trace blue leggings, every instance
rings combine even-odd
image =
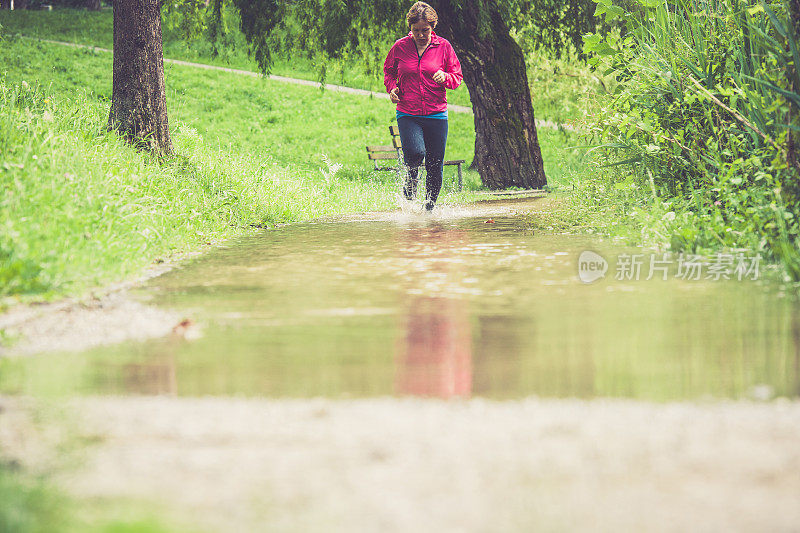
[[[403,190],[405,197],[410,200],[416,195],[418,172],[424,157],[427,176],[426,181],[426,200],[436,203],[442,184],[443,165],[448,129],[448,120],[413,116],[402,116],[397,119],[404,157],[404,162],[408,169],[408,173]]]

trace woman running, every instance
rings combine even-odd
[[[424,207],[429,211],[433,209],[441,188],[444,157],[448,129],[446,89],[457,89],[463,78],[460,64],[449,41],[436,35],[434,31],[438,21],[438,15],[431,6],[423,2],[416,2],[409,11],[406,18],[410,31],[407,36],[396,41],[390,50],[384,64],[384,82],[392,102],[396,104],[398,125],[404,156],[404,162],[408,169],[403,189],[404,198],[411,200],[416,197],[418,171],[424,158],[426,170],[426,196]]]

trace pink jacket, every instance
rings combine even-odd
[[[399,85],[400,89],[400,101],[397,105],[397,111],[414,115],[426,115],[447,110],[446,88],[455,89],[459,86],[463,78],[460,64],[450,42],[432,32],[430,44],[420,59],[411,32],[407,36],[397,40],[390,50],[384,64],[384,83],[388,93]],[[447,75],[444,86],[433,81],[432,77],[440,69]]]

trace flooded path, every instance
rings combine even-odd
[[[647,281],[649,252],[627,250],[590,236],[553,235],[534,230],[535,214],[527,214],[536,200],[518,200],[461,208],[445,206],[435,217],[399,212],[288,226],[230,244],[151,281],[133,296],[159,308],[179,310],[203,327],[203,337],[190,343],[174,338],[91,350],[80,356],[80,371],[63,372],[58,356],[43,358],[38,380],[51,371],[59,387],[90,394],[242,395],[266,397],[345,397],[396,396],[522,398],[530,396],[576,398],[614,397],[652,400],[796,397],[800,390],[800,308],[751,275],[742,280],[676,279],[677,260]],[[605,277],[591,284],[578,279],[578,258],[587,249],[599,254],[610,263]],[[615,279],[620,256],[644,253],[640,279]],[[75,368],[75,354],[63,355],[63,365]]]
[[[389,532],[598,531],[795,531],[800,523],[800,422],[799,381],[800,309],[768,283],[751,280],[679,279],[678,264],[660,263],[651,280],[644,265],[639,280],[619,267],[636,254],[649,254],[586,236],[553,235],[536,229],[535,200],[445,208],[433,217],[392,212],[287,226],[227,245],[148,282],[132,296],[169,313],[178,311],[200,326],[198,339],[175,335],[158,340],[18,359],[7,366],[2,387],[13,395],[0,399],[0,452],[35,468],[51,450],[66,449],[49,427],[39,428],[16,396],[57,397],[80,442],[91,442],[82,465],[61,469],[56,480],[80,498],[134,500],[176,518],[179,531],[385,531]],[[606,275],[588,284],[579,279],[579,261],[588,250],[592,265],[607,261]]]

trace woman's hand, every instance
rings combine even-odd
[[[438,70],[438,71],[434,73],[432,77],[433,81],[441,85],[444,85],[446,80],[446,75],[442,70]]]
[[[399,87],[396,87],[390,91],[389,95],[391,102],[396,104],[400,102],[399,89]]]

